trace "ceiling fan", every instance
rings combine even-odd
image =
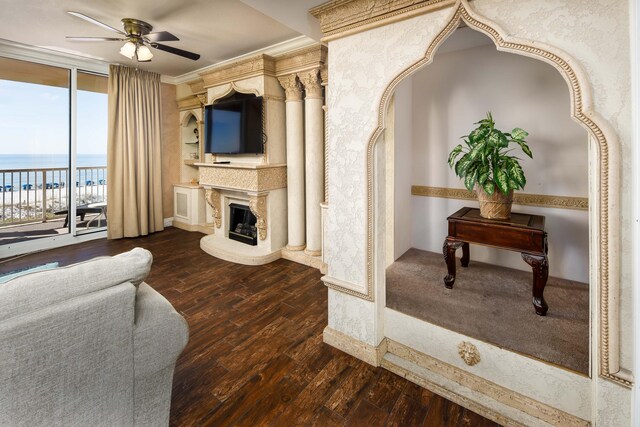
[[[69,14],[104,28],[120,34],[121,37],[73,37],[67,36],[66,39],[77,41],[87,41],[91,42],[100,41],[123,41],[126,43],[120,48],[120,53],[130,59],[136,58],[137,62],[149,62],[153,56],[149,47],[167,52],[193,60],[198,60],[201,55],[159,43],[158,42],[178,41],[179,39],[171,33],[164,31],[151,33],[153,27],[146,22],[137,19],[129,18],[121,19],[124,31],[119,30],[81,13],[73,11],[68,11]]]

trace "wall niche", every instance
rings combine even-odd
[[[587,375],[589,370],[589,219],[586,207],[588,199],[588,135],[571,117],[570,94],[565,82],[553,67],[536,60],[508,53],[498,52],[489,38],[469,28],[462,28],[453,33],[438,50],[432,63],[403,81],[396,89],[388,115],[392,115],[393,130],[385,134],[386,169],[387,191],[394,192],[385,211],[393,221],[393,230],[387,230],[386,304],[389,308],[456,332]],[[447,165],[448,154],[489,110],[493,114],[498,129],[508,131],[518,126],[530,132],[527,140],[534,154],[533,160],[521,153],[519,157],[527,178],[526,189],[515,192],[538,201],[536,206],[513,203],[513,212],[545,216],[548,236],[550,277],[544,294],[550,309],[545,319],[537,319],[531,305],[532,271],[519,253],[471,244],[471,262],[468,268],[457,267],[458,277],[452,291],[442,285],[446,267],[442,258],[443,242],[447,234],[447,217],[465,206],[476,208],[478,201],[459,197],[467,193],[463,183]],[[576,209],[558,208],[558,198],[583,201]],[[522,341],[523,334],[532,339]]]

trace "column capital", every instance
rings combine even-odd
[[[302,101],[302,93],[303,89],[302,85],[298,79],[296,74],[292,74],[288,75],[277,78],[280,83],[280,85],[284,88],[286,96],[286,101]]]
[[[321,81],[319,77],[320,70],[321,69],[317,68],[312,70],[298,73],[298,77],[304,86],[306,93],[306,98],[322,98],[322,90]]]

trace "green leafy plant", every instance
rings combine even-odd
[[[531,150],[524,139],[529,135],[524,129],[516,128],[509,133],[503,132],[495,128],[495,123],[489,111],[486,118],[477,122],[479,126],[468,135],[461,137],[466,145],[460,144],[453,149],[449,155],[448,165],[455,171],[457,176],[464,180],[465,187],[471,192],[476,183],[483,188],[487,194],[492,195],[496,187],[501,192],[506,195],[512,190],[523,189],[526,184],[526,179],[518,157],[508,155],[515,148],[509,148],[511,143],[517,144],[528,157],[533,158]],[[462,156],[456,161],[461,154]]]

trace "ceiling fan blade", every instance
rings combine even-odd
[[[201,55],[194,53],[180,49],[165,45],[157,43],[151,43],[150,46],[157,49],[177,55],[193,60],[198,60]]]
[[[106,29],[116,32],[120,34],[127,35],[122,31],[101,22],[95,19],[83,14],[79,12],[71,11],[67,11],[67,13],[74,16],[99,26]]]
[[[67,40],[76,41],[85,41],[89,42],[106,41],[125,41],[128,39],[124,38],[120,38],[98,37],[77,37],[67,36],[66,38]]]
[[[156,32],[148,34],[145,37],[151,42],[159,42],[176,41],[180,40],[176,36],[170,33],[165,31],[160,31],[162,32]]]

